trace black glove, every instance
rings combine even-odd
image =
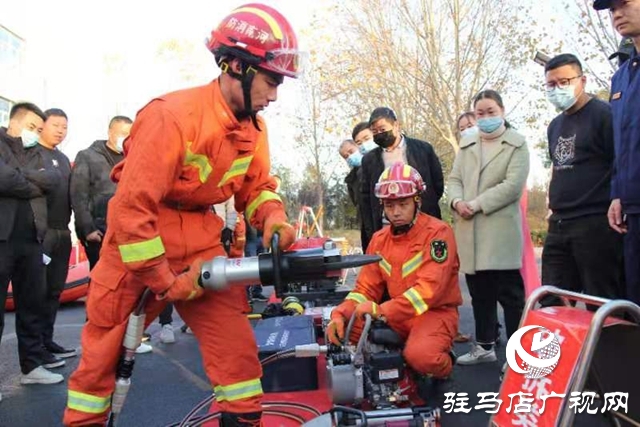
[[[221,236],[221,242],[227,254],[229,254],[233,240],[233,231],[230,229],[226,227],[222,229]]]

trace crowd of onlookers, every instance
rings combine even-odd
[[[22,384],[54,384],[63,381],[62,375],[50,371],[65,365],[65,358],[77,356],[77,350],[65,348],[54,341],[54,327],[61,294],[65,289],[72,246],[72,232],[69,228],[73,213],[75,234],[85,252],[91,271],[98,261],[103,238],[106,232],[108,202],[116,192],[116,185],[111,178],[111,170],[124,158],[123,144],[131,129],[132,120],[125,116],[114,116],[109,123],[106,139],[94,141],[89,147],[77,153],[73,163],[58,147],[67,137],[68,117],[62,109],[54,108],[43,111],[36,105],[24,102],[12,106],[8,127],[0,129],[0,294],[0,337],[4,328],[4,314],[9,282],[14,300]],[[244,216],[236,212],[232,198],[211,208],[224,220],[222,239],[228,253],[233,256],[256,255],[262,251],[260,233],[244,221]],[[161,327],[159,338],[162,343],[175,343],[172,314],[174,305],[168,304],[159,317]],[[265,300],[260,284],[248,288],[248,299]],[[137,350],[139,354],[153,351],[146,334]]]
[[[394,111],[386,107],[375,108],[368,120],[355,125],[351,138],[341,142],[338,151],[351,169],[345,179],[351,200],[357,208],[364,251],[373,235],[387,223],[381,204],[373,195],[375,185],[384,168],[399,160],[417,169],[428,187],[421,197],[420,210],[441,219],[440,205],[446,188],[446,209],[451,209],[460,263],[471,296],[475,323],[475,339],[470,352],[457,358],[457,363],[464,365],[496,361],[495,345],[500,337],[500,324],[497,317],[497,302],[503,307],[507,338],[517,329],[525,303],[525,285],[522,274],[524,242],[531,237],[522,232],[527,213],[520,208],[529,173],[529,149],[524,137],[505,118],[505,107],[499,92],[485,89],[474,97],[472,111],[462,112],[455,124],[459,147],[448,179],[444,178],[438,155],[430,144],[404,134]],[[630,79],[614,78],[610,102],[605,102],[586,92],[587,77],[578,58],[571,54],[560,54],[545,63],[543,89],[548,100],[559,112],[547,128],[547,145],[552,164],[552,173],[548,190],[548,234],[543,246],[541,284],[611,299],[627,299],[640,304],[640,233],[638,220],[640,207],[640,139],[635,101],[622,86],[637,84]],[[621,72],[636,69],[639,59],[625,49],[616,54],[621,61]],[[542,305],[560,304],[559,298],[545,298]],[[458,333],[457,342],[469,341],[469,336]]]

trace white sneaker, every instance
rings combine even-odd
[[[138,354],[142,354],[152,352],[153,348],[151,345],[145,343],[141,343],[134,353]]]
[[[473,365],[483,363],[495,362],[497,359],[495,351],[493,347],[489,350],[486,350],[478,344],[473,344],[472,348],[470,352],[461,356],[457,358],[457,363],[461,365]]]
[[[175,336],[173,327],[171,324],[167,324],[162,326],[162,329],[160,335],[160,340],[161,342],[166,344],[175,343]]]
[[[22,385],[33,384],[54,384],[62,382],[65,379],[62,375],[51,372],[41,366],[39,366],[27,374],[23,374],[21,377],[20,382]]]

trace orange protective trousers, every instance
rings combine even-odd
[[[88,320],[82,332],[81,338],[83,351],[79,367],[69,379],[69,390],[79,390],[91,396],[109,396],[114,392],[117,365],[122,353],[122,344],[130,313],[134,311],[144,290],[145,286],[123,267],[119,276],[112,275],[113,262],[103,262],[112,256],[107,248],[102,254],[103,258],[92,274],[89,296],[86,304]],[[175,306],[181,317],[193,331],[199,344],[206,373],[212,384],[219,385],[237,384],[261,377],[262,373],[252,328],[246,316],[246,288],[241,286],[215,292],[207,291],[200,299],[175,302]],[[182,218],[182,234],[167,232],[162,236],[174,236],[195,245],[218,243],[202,253],[203,260],[225,255],[218,233],[207,234],[202,232],[203,219],[211,224],[211,230],[220,229],[219,219],[216,215],[203,212],[182,212],[173,211],[171,216]],[[64,424],[68,426],[104,425],[108,414],[108,406],[105,411],[90,413],[67,408],[64,417]],[[233,401],[218,400],[217,404],[221,411],[239,413],[261,411],[261,395],[252,397]],[[152,297],[146,307],[146,327],[159,315],[166,303]],[[186,227],[187,224],[201,224],[197,227]],[[131,382],[135,383],[135,374]],[[108,280],[117,277],[116,281]]]
[[[437,378],[445,378],[449,376],[453,368],[452,360],[448,353],[452,350],[452,342],[457,333],[459,317],[457,307],[443,307],[428,311],[416,317],[392,325],[393,330],[406,340],[403,355],[408,365],[418,373],[425,375],[431,375]],[[359,338],[365,322],[359,319],[354,322],[350,342],[356,342]]]

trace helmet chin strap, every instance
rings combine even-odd
[[[242,65],[242,76],[241,83],[243,91],[244,105],[244,113],[251,118],[253,124],[259,132],[260,130],[257,121],[256,112],[252,110],[251,89],[252,83],[255,76],[257,72],[256,68],[243,62]]]
[[[402,225],[400,226],[395,226],[391,225],[391,231],[393,235],[399,235],[406,234],[411,229],[415,222],[415,218],[411,223]]]
[[[226,59],[222,59],[219,64],[223,72],[240,81],[243,93],[244,110],[236,114],[237,119],[242,119],[246,117],[250,117],[254,126],[260,131],[257,121],[256,112],[252,110],[251,89],[253,80],[258,70],[253,66],[243,61],[240,61],[241,67],[241,73],[237,73],[232,70]]]

